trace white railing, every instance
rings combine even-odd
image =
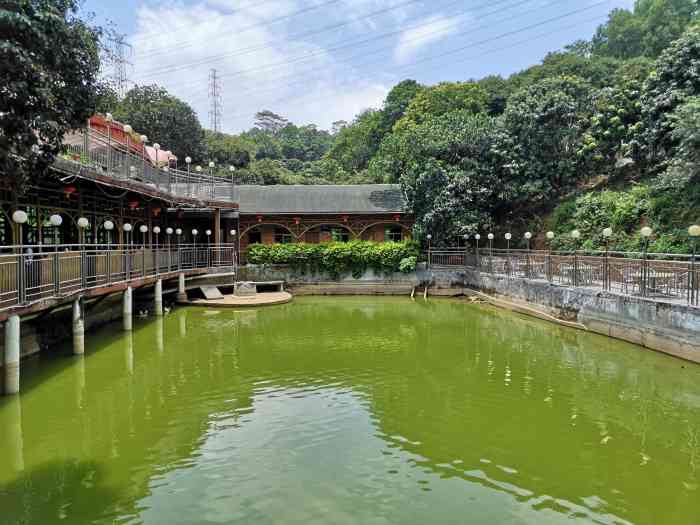
[[[65,160],[91,168],[98,174],[108,176],[118,181],[129,181],[163,192],[175,197],[214,201],[223,201],[234,202],[234,190],[233,177],[225,177],[204,172],[198,172],[193,169],[181,170],[170,167],[154,166],[145,155],[139,156],[125,145],[93,129],[86,129],[70,133],[64,140],[64,153],[60,156]]]

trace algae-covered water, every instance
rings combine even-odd
[[[138,320],[132,336],[113,326],[87,334],[85,358],[72,357],[68,348],[22,363],[22,394],[13,398],[0,398],[0,524],[104,523],[185,524],[542,524],[577,523],[700,524],[700,367],[630,345],[457,300],[411,301],[405,298],[357,298],[298,298],[289,305],[251,311],[180,309],[162,319]]]

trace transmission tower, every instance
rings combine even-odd
[[[110,45],[110,59],[113,65],[113,72],[111,78],[115,90],[120,98],[124,97],[129,87],[129,73],[130,69],[133,65],[130,60],[132,57],[132,46],[125,41],[125,35],[119,35],[109,39]]]
[[[210,125],[210,129],[215,132],[221,132],[222,108],[221,82],[216,69],[211,69],[209,73],[209,92],[210,108],[209,113]]]

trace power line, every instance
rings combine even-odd
[[[262,0],[254,5],[248,5],[238,8],[233,12],[225,16],[233,16],[242,11],[244,12],[249,10],[256,9],[262,5],[270,2],[271,1],[280,1],[278,0]],[[132,43],[153,38],[162,35],[162,31],[154,31],[149,33],[136,35],[131,38]],[[176,27],[168,27],[168,32],[173,33],[183,29],[192,30],[192,24],[184,24]]]
[[[506,32],[494,37],[486,39],[467,45],[456,48],[442,53],[417,60],[407,65],[413,67],[419,64],[431,61],[458,53],[468,49],[510,36],[560,20],[564,19],[571,16],[582,13],[609,2],[609,0],[602,0],[589,6],[566,13],[516,30]],[[271,108],[273,104],[278,104],[295,100],[306,98],[314,94],[309,93],[298,96],[281,98],[266,105]],[[237,118],[250,117],[247,114],[230,115],[231,118]],[[348,84],[357,80],[357,78],[341,83],[340,85]],[[358,78],[366,78],[366,75]]]
[[[305,82],[309,79],[308,75],[323,68],[315,67],[300,72],[296,71],[292,74],[273,78],[268,80],[269,84],[287,78],[292,78],[298,76],[303,76],[300,81],[291,83],[292,85],[301,82]],[[502,23],[535,12],[552,5],[558,4],[561,0],[552,0],[548,3],[525,11],[519,12],[511,16],[499,19],[497,23]],[[336,60],[336,62],[348,62],[358,57],[366,57],[370,55],[375,55],[387,50],[386,46],[374,50],[353,55]],[[519,0],[503,8],[492,11],[484,14],[481,18],[499,14],[514,7],[531,2],[531,0]],[[477,26],[469,25],[465,26],[465,31],[456,34],[461,35],[467,33],[471,34],[486,28],[490,28],[493,24],[482,24]],[[428,32],[415,38],[407,39],[406,42],[418,42],[429,38],[437,33],[443,32],[444,28],[438,31]],[[376,63],[376,61],[371,61],[367,63],[364,62],[356,65],[362,67],[368,64]],[[256,88],[252,93],[259,93],[262,91]],[[277,90],[281,87],[277,85],[272,90]]]
[[[210,118],[210,129],[215,132],[220,132],[222,113],[222,109],[221,86],[220,81],[217,76],[217,69],[211,69],[209,75],[209,88],[210,110],[209,116]]]
[[[408,26],[404,26],[399,29],[379,34],[367,39],[349,42],[329,48],[325,48],[316,52],[308,53],[287,60],[247,69],[224,74],[221,76],[229,78],[257,72],[276,67],[307,61],[320,55],[324,55],[328,53],[345,49],[352,48],[372,42],[392,37],[403,33],[408,30],[424,27],[429,25],[434,21],[430,21]],[[501,13],[514,6],[533,1],[534,0],[522,0],[515,3],[483,15],[483,17]],[[505,3],[509,0],[499,0],[495,2],[488,2],[477,7],[471,9],[471,11],[478,10],[491,6]],[[426,33],[422,37],[433,34],[446,31],[443,29]],[[191,81],[183,84],[175,84],[175,86],[184,87],[194,84]]]
[[[237,30],[238,34],[258,27],[268,26],[287,19],[293,18],[302,14],[343,1],[341,0],[327,0],[325,2],[304,8],[292,13],[285,15],[263,22],[256,23]],[[193,46],[199,43],[199,39],[194,41],[186,42],[183,44],[178,44],[177,46],[180,51]],[[141,55],[139,56],[145,56],[152,57],[170,53],[170,49],[153,52]],[[218,38],[208,34],[207,38],[208,42],[215,40]],[[227,30],[226,32],[219,34],[223,36],[229,36],[230,32]]]
[[[175,66],[166,66],[145,71],[145,73],[149,75],[168,73],[189,69],[194,66],[200,65],[225,59],[244,55],[252,52],[271,47],[275,44],[308,37],[339,29],[357,22],[383,14],[404,7],[408,5],[422,2],[424,0],[410,0],[395,5],[338,23],[303,33],[295,34],[282,38],[270,40],[258,45],[231,51],[226,53],[203,58],[192,62]],[[443,9],[457,4],[461,4],[463,0],[457,0],[440,7]]]

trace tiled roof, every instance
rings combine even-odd
[[[285,185],[265,186],[249,185],[237,186],[234,191],[234,200],[239,203],[241,214],[290,214],[294,213],[315,214],[348,213],[380,214],[387,213],[402,213],[406,211],[406,204],[400,185]]]

